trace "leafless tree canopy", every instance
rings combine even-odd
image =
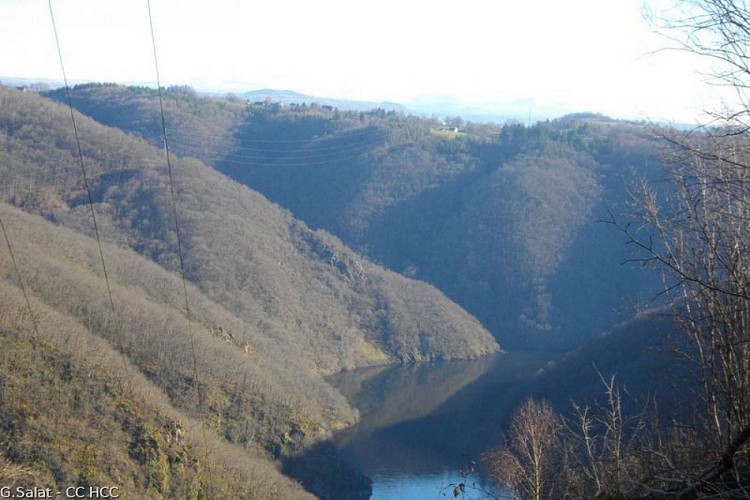
[[[525,498],[544,498],[549,495],[634,497],[723,498],[750,498],[750,120],[750,102],[747,95],[750,77],[750,9],[744,0],[694,0],[679,2],[658,24],[680,49],[711,59],[715,63],[712,82],[735,90],[737,103],[712,113],[714,121],[699,131],[657,130],[664,143],[662,184],[642,182],[635,198],[635,223],[615,222],[636,249],[636,260],[662,271],[667,297],[685,340],[674,349],[690,362],[696,376],[699,397],[692,403],[697,413],[681,421],[659,422],[655,406],[633,419],[622,414],[620,397],[613,381],[604,382],[608,402],[598,409],[575,405],[570,420],[556,415],[547,406],[528,402],[518,411],[509,431],[508,443],[493,463],[495,476]],[[561,483],[548,479],[558,468],[550,467],[549,450],[558,450],[566,469],[567,490],[556,490]],[[532,454],[532,450],[547,450],[547,455]],[[544,443],[535,448],[525,443]],[[538,471],[539,463],[550,469]],[[686,400],[695,394],[685,391]]]
[[[653,15],[653,23],[657,30],[674,43],[673,47],[702,57],[712,62],[710,74],[706,75],[709,83],[731,89],[737,100],[734,104],[727,104],[728,108],[717,110],[707,110],[719,124],[730,124],[737,128],[736,131],[747,132],[750,104],[747,94],[748,85],[750,85],[750,63],[748,51],[750,44],[750,8],[745,0],[677,0],[671,10],[661,14]]]
[[[536,500],[558,498],[565,494],[564,480],[566,455],[563,442],[558,438],[563,428],[563,421],[547,402],[538,402],[529,398],[518,410],[511,423],[506,446],[495,454],[490,454],[488,462],[491,475],[509,487],[517,496]]]

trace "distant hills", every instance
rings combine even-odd
[[[240,82],[218,82],[210,80],[198,80],[190,84],[201,95],[221,98],[228,96],[245,99],[251,102],[273,102],[285,104],[317,104],[336,107],[342,110],[365,111],[380,109],[443,119],[447,117],[458,117],[478,123],[493,123],[502,124],[509,121],[513,121],[531,125],[539,121],[560,117],[575,111],[561,105],[551,105],[538,103],[531,99],[512,100],[500,102],[466,102],[452,96],[438,95],[424,95],[402,102],[372,101],[320,96],[302,93],[294,90],[272,89],[245,90],[250,85]],[[13,87],[26,87],[35,90],[45,90],[61,88],[64,84],[61,80],[42,78],[21,78],[0,76],[0,84]],[[156,88],[154,82],[130,82],[123,85]],[[71,85],[85,85],[90,82],[72,80]]]
[[[272,102],[290,104],[317,103],[321,105],[331,106],[345,110],[366,111],[379,108],[388,111],[395,111],[406,112],[407,108],[401,104],[389,102],[378,102],[333,98],[319,97],[303,94],[289,90],[261,89],[242,93],[241,96],[251,102]]]
[[[560,117],[570,112],[568,108],[540,105],[530,100],[520,100],[509,102],[501,102],[466,103],[456,98],[448,96],[423,96],[401,103],[368,101],[330,98],[308,95],[289,90],[260,89],[241,93],[239,96],[257,104],[262,102],[290,104],[317,103],[321,105],[332,106],[342,110],[359,111],[368,111],[379,109],[429,117],[459,117],[464,120],[480,123],[495,123],[502,124],[509,121],[514,121],[529,124],[554,117]]]
[[[529,126],[538,122],[559,117],[571,113],[571,109],[562,105],[553,105],[537,103],[532,99],[521,99],[498,102],[467,102],[452,96],[440,95],[427,95],[418,97],[403,103],[404,107],[411,113],[427,116],[448,117],[460,117],[464,120],[479,123],[487,123],[504,124],[508,122],[518,122]]]

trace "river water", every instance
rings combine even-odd
[[[455,486],[464,483],[466,499],[490,498],[485,491],[501,496],[502,492],[483,482],[475,469],[475,461],[485,451],[501,442],[503,428],[519,402],[529,395],[527,381],[556,358],[556,354],[535,352],[511,352],[475,360],[370,368],[341,373],[329,379],[360,412],[360,424],[336,436],[335,443],[345,460],[365,473],[373,480],[373,500],[394,499],[405,500],[452,498]]]

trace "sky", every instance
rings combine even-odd
[[[694,123],[705,119],[702,111],[718,107],[717,87],[706,84],[707,62],[683,52],[665,49],[672,43],[652,29],[642,14],[644,7],[659,11],[666,0],[382,0],[374,1],[330,0],[150,0],[155,40],[162,84],[187,84],[199,89],[217,89],[235,92],[262,88],[289,89],[318,96],[407,103],[412,100],[449,96],[468,104],[495,108],[496,112],[523,102],[530,114],[542,109],[600,112],[614,117]],[[86,81],[155,84],[156,76],[146,0],[51,0],[67,76],[71,82]],[[0,78],[17,77],[60,80],[62,75],[47,0],[0,0]]]

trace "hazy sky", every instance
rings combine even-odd
[[[450,95],[469,102],[507,102],[529,99],[528,107],[559,106],[571,111],[596,111],[618,117],[694,121],[703,110],[716,104],[697,67],[702,62],[676,51],[653,53],[669,43],[654,33],[641,16],[643,0],[429,0],[389,0],[367,1],[339,0],[151,0],[162,81],[168,84],[185,83],[201,89],[219,84],[232,91],[265,88],[290,89],[322,96],[403,102],[423,96]],[[153,82],[155,78],[146,0],[52,0],[68,77],[72,81]],[[47,0],[0,0],[0,77],[61,78]]]

